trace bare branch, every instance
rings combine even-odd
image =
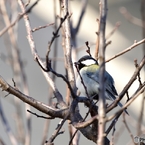
[[[48,68],[49,58],[49,54],[51,50],[51,46],[54,41],[58,36],[59,38],[58,33],[59,31],[62,26],[62,25],[67,18],[68,17],[68,13],[63,17],[65,18],[61,18],[61,21],[59,26],[56,30],[56,32],[53,32],[53,36],[50,42],[49,41],[48,50],[46,56],[46,68]]]
[[[137,42],[133,42],[135,43],[133,44],[132,45],[121,52],[117,54],[110,58],[111,59],[106,60],[106,62],[108,62],[114,59],[115,58],[116,58],[126,53],[134,48],[135,48],[139,45],[143,43],[145,43],[145,39],[143,39]]]
[[[25,7],[26,7],[30,4],[31,0],[27,0],[26,4],[25,2]]]
[[[114,129],[115,124],[117,123],[118,119],[122,113],[122,111],[120,114],[116,115],[116,116],[111,123],[105,133],[106,133],[106,137],[110,132],[113,127]],[[114,131],[113,130],[113,132],[114,132]]]
[[[99,43],[99,56],[100,64],[99,77],[100,75],[99,82],[99,108],[98,112],[99,116],[98,127],[98,137],[97,141],[96,141],[98,145],[102,145],[104,144],[104,140],[105,134],[104,136],[105,131],[105,127],[106,123],[105,119],[106,115],[105,96],[104,78],[105,68],[105,46],[106,42],[105,37],[106,18],[107,18],[107,0],[101,0],[100,3],[101,11],[100,9],[101,13],[100,11],[101,15],[100,24]]]
[[[33,56],[35,61],[39,62],[43,68],[45,68],[43,63],[38,54],[37,53],[37,49],[36,51],[35,44],[33,38],[30,24],[28,15],[26,14],[24,14],[24,19],[27,31],[28,36],[27,36],[31,50],[31,52]],[[63,107],[67,107],[66,103],[63,101],[63,97],[62,96],[59,92],[55,85],[54,84],[53,80],[50,78],[49,74],[43,71],[44,76],[45,76],[47,81],[50,85],[56,98],[57,98],[57,100],[61,106],[62,105]],[[23,3],[22,0],[18,0],[20,6],[23,13],[25,12],[25,8]]]
[[[64,118],[65,114],[68,112],[68,108],[60,109],[55,109],[43,103],[36,100],[35,99],[24,94],[18,90],[9,85],[0,75],[0,83],[2,90],[10,93],[11,94],[12,94],[21,100],[37,109],[38,110],[44,113],[53,117]]]
[[[84,128],[92,124],[94,121],[99,119],[98,115],[95,116],[94,115],[91,119],[87,120],[89,121],[81,122],[74,124],[74,127],[78,129]]]
[[[41,0],[37,0],[33,5],[21,14],[18,15],[15,21],[14,21],[8,26],[4,28],[4,29],[0,31],[0,36],[1,36],[5,33],[11,28],[22,18],[23,18],[24,15],[31,12],[31,11],[36,4],[39,4],[37,3]]]
[[[142,96],[141,104],[141,108],[138,120],[137,129],[137,135],[139,136],[142,132],[142,130],[141,125],[143,121],[144,111],[144,110],[145,96]],[[145,91],[144,89],[144,93],[145,95]]]
[[[0,114],[2,121],[3,125],[5,128],[7,134],[8,134],[10,141],[12,144],[13,145],[18,145],[17,139],[15,137],[11,129],[7,120],[3,111],[1,101],[0,102]],[[0,142],[1,144],[1,140]]]
[[[50,59],[47,65],[47,69],[44,68],[41,64],[37,58],[36,57],[36,61],[37,61],[39,65],[42,69],[43,70],[46,72],[50,72],[49,71],[53,73],[54,75],[63,79],[64,81],[65,83],[66,81],[66,85],[67,84],[73,98],[76,98],[77,97],[72,88],[70,83],[64,75],[63,77],[63,75],[56,72],[51,68],[51,63]]]
[[[142,35],[144,39],[145,37],[145,1],[143,0],[141,0],[140,6],[141,8],[140,7],[141,11],[142,25],[143,25],[142,30]],[[145,42],[143,45],[143,52],[145,55]]]
[[[140,75],[140,71],[138,74],[138,81],[141,87],[142,84]],[[135,67],[137,68],[138,66],[137,60],[134,60]]]
[[[116,116],[121,113],[122,113],[122,111],[128,107],[137,97],[145,91],[145,83],[143,87],[141,87],[141,88],[138,92],[137,90],[137,94],[136,92],[127,103],[118,111],[113,115],[107,118],[106,121],[109,121],[113,119],[114,117],[115,119],[115,115]]]
[[[123,113],[123,122],[128,131],[129,134],[132,140],[132,143],[135,145],[133,133],[132,135],[131,131],[132,130],[130,130],[125,118],[125,113]]]
[[[138,75],[138,74],[145,64],[145,55],[136,69],[134,73],[129,81],[123,89],[119,95],[118,99],[117,97],[116,100],[108,107],[106,112],[108,112],[113,108],[116,106],[117,106],[118,102],[122,99],[126,92],[130,87],[132,84],[136,79]]]
[[[75,65],[75,66],[77,70],[79,76],[81,80],[81,82],[85,90],[85,92],[89,100],[89,95],[87,89],[87,87],[85,85],[80,73],[78,68],[76,64]]]
[[[59,132],[66,120],[69,114],[69,112],[63,120],[61,120],[56,129],[50,138],[47,142],[48,143],[53,143],[54,139],[59,135]]]
[[[143,27],[145,26],[143,25],[141,20],[133,16],[129,13],[125,7],[121,7],[120,10],[120,11],[128,21],[138,26]]]
[[[44,28],[45,28],[55,24],[53,23],[49,23],[51,24],[46,24],[46,25],[33,28],[31,31],[34,32]]]
[[[52,117],[50,116],[51,117],[46,117],[41,115],[37,115],[39,114],[33,112],[29,110],[27,110],[29,113],[34,115],[39,118],[48,119],[54,119],[56,117]]]
[[[110,38],[114,33],[120,26],[120,22],[117,22],[115,25],[115,26],[111,32],[106,36],[106,40]]]
[[[64,31],[64,37],[65,47],[63,48],[64,50],[65,63],[67,67],[68,77],[69,82],[73,90],[77,89],[76,88],[75,83],[75,78],[74,73],[72,60],[71,53],[72,49],[71,42],[70,37],[71,39],[70,26],[70,19],[68,16],[66,20],[65,20],[63,29]],[[61,7],[63,14],[63,16],[67,16],[65,15],[69,14],[69,10],[68,5],[69,0],[61,0]]]
[[[9,61],[11,65],[14,75],[15,79],[16,77],[16,84],[13,80],[15,88],[17,82],[20,86],[22,84],[23,86],[23,92],[28,95],[29,93],[28,89],[27,78],[24,71],[23,65],[23,61],[21,59],[19,49],[17,45],[17,40],[16,36],[17,36],[13,28],[10,28],[8,31],[9,36],[11,44],[12,50],[8,49],[8,53],[11,53],[12,59],[12,60],[10,59]],[[17,111],[16,112],[17,117],[15,118],[17,119],[16,122],[17,122],[16,124],[18,135],[22,142],[25,142],[25,145],[29,144],[30,143],[31,133],[31,120],[30,113],[29,115],[26,111],[27,123],[27,132],[25,136],[24,132],[24,128],[22,119],[21,114],[21,106],[19,100],[16,100],[18,98],[15,98],[15,105]],[[7,13],[6,7],[4,3],[4,0],[1,1],[2,13],[5,15],[3,15],[6,26],[9,26],[11,22],[10,21],[8,15],[8,11]],[[25,105],[25,110],[28,109],[30,109],[30,106],[26,104]],[[13,13],[17,13],[16,8],[17,7],[15,7],[11,9],[15,12]],[[16,3],[15,5],[17,5]],[[22,79],[22,81],[20,80]],[[24,82],[22,83],[20,82]],[[20,87],[19,85],[18,87]]]
[[[100,41],[99,43],[100,36],[99,38],[100,32],[100,25],[101,13],[101,9],[102,9],[100,4],[99,3],[100,9],[99,19],[96,20],[98,24],[98,29],[96,33],[97,37],[96,41],[96,45],[94,58],[97,60],[98,60],[99,54],[99,45]]]
[[[85,13],[88,1],[89,0],[82,0],[82,6],[80,15],[77,23],[76,28],[73,28],[72,23],[71,24],[71,32],[72,40],[75,41],[76,36],[79,30],[83,17]],[[76,47],[76,42],[75,44],[74,42],[75,46],[73,47]]]

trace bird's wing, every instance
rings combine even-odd
[[[105,82],[104,82],[107,94],[109,98],[107,99],[111,98],[109,99],[113,101],[117,98],[114,96],[118,95],[114,85],[114,81],[110,74],[106,71],[105,72]],[[95,71],[97,72],[95,74],[90,72],[88,73],[87,74],[88,77],[93,80],[99,84],[99,72]],[[122,108],[123,105],[119,102],[118,101],[118,105]],[[129,115],[126,109],[124,111]]]
[[[105,88],[107,92],[110,97],[109,96],[110,100],[115,100],[116,99],[115,95],[118,95],[116,90],[114,86],[114,81],[110,74],[106,71],[105,72],[105,83],[104,81]],[[93,80],[99,84],[99,72],[98,69],[95,73],[93,72],[88,72],[87,75],[89,78]]]
[[[105,72],[105,84],[106,90],[115,96],[116,95],[118,95],[114,85],[114,81],[111,75],[107,72]],[[113,97],[113,99],[114,99],[114,98]]]
[[[87,75],[88,77],[99,84],[99,78],[98,74],[93,74],[95,73],[88,72]]]

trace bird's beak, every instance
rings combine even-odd
[[[75,66],[79,65],[79,62],[74,62],[74,64]]]
[[[75,68],[76,66],[77,70],[80,63],[78,62],[74,62]]]

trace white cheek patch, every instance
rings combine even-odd
[[[85,65],[89,65],[96,64],[96,61],[92,59],[87,59],[89,60],[85,60],[81,62],[81,63]]]

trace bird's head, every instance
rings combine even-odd
[[[93,65],[98,65],[98,64],[97,60],[92,57],[88,55],[86,55],[82,57],[77,61],[79,62],[75,62],[75,64],[78,68],[80,71],[83,67],[87,67]]]

